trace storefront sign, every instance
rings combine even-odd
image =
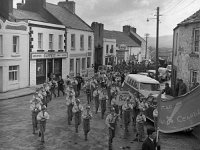
[[[62,53],[58,52],[60,53],[56,53],[48,52],[50,53],[46,52],[48,53],[31,53],[31,59],[43,59],[58,58],[67,58],[68,57],[68,53],[66,52]]]

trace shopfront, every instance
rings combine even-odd
[[[30,74],[33,82],[34,74],[33,76],[34,70],[34,61],[36,61],[35,65],[35,69],[36,79],[35,78],[36,85],[41,84],[43,84],[46,80],[46,79],[50,77],[51,73],[55,74],[57,80],[60,75],[62,76],[62,73],[63,59],[66,59],[68,54],[66,52],[58,53],[52,53],[48,52],[46,53],[31,53],[31,59],[30,68],[33,70],[30,70]]]

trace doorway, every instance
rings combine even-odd
[[[76,61],[76,76],[79,72],[80,75],[80,58],[77,58]]]
[[[53,59],[47,59],[47,75],[49,79],[52,72],[53,74]]]

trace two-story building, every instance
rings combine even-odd
[[[26,87],[29,85],[29,76],[28,72],[29,68],[29,51],[28,53],[29,45],[29,40],[28,42],[29,35],[29,31],[28,24],[24,22],[11,22],[5,19],[9,19],[7,18],[6,18],[0,17],[0,92],[5,92],[11,90],[13,90]]]
[[[180,23],[175,27],[173,35],[173,54],[172,59],[173,63],[172,86],[173,88],[175,85],[176,78],[183,79],[184,83],[186,83],[188,90],[192,87],[195,82],[200,82],[200,56],[199,58],[200,52],[200,21],[199,17],[200,15],[200,11],[197,11],[197,12]]]
[[[103,38],[103,51],[104,49],[103,54],[103,59],[104,57],[103,61],[103,65],[112,65],[116,63],[116,39],[111,39]]]

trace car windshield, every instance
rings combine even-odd
[[[140,90],[154,91],[159,91],[160,87],[160,85],[159,84],[145,83],[140,83]]]

